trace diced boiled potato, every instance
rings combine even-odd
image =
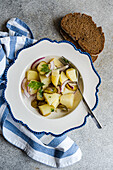
[[[51,109],[53,109],[53,107],[48,105],[49,104],[46,104],[39,106],[39,108],[43,116],[49,116],[47,115],[51,114]]]
[[[62,85],[64,81],[68,80],[68,79],[64,72],[62,71],[60,75],[60,81]]]
[[[27,73],[27,80],[38,80],[38,73],[37,72],[32,70],[28,70]]]
[[[59,80],[59,70],[52,70],[52,77],[51,75],[52,82],[55,87],[57,87]]]
[[[59,100],[60,94],[56,93],[51,94],[45,93],[43,94],[46,100],[49,105],[53,105],[52,104],[56,99]]]
[[[51,76],[47,77],[43,75],[39,75],[40,79],[41,82],[45,84],[42,88],[45,89],[47,86],[48,88],[48,86],[51,82],[51,77],[49,77]]]
[[[62,93],[63,94],[73,93],[73,91],[68,89],[69,88],[64,87],[64,89]]]
[[[49,61],[54,61],[54,65],[57,67],[62,67],[63,65],[58,59],[54,58]]]
[[[29,94],[32,95],[36,93],[37,93],[37,89],[29,88]],[[35,81],[38,82],[35,80],[31,80],[30,82],[31,84],[31,81]]]
[[[39,92],[37,92],[37,100],[44,100],[44,96],[41,96]]]
[[[69,109],[71,109],[73,107],[74,101],[74,94],[68,94],[70,93],[62,95],[61,95],[60,99],[60,103],[64,105]]]
[[[59,104],[59,96],[57,99],[52,102],[52,106],[56,109]]]
[[[54,94],[52,94],[44,93],[44,96],[48,104],[51,105],[52,103],[55,99],[54,98]]]
[[[75,69],[74,68],[70,68],[66,70],[66,76],[72,81],[77,81],[77,73]]]
[[[41,75],[44,75],[46,73],[42,71],[41,70],[43,66],[41,65],[46,64],[48,64],[44,61],[40,62],[40,63],[37,67],[37,69]]]

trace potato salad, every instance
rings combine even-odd
[[[29,70],[27,70],[26,75],[22,82],[21,87],[23,95],[29,98],[32,96],[35,98],[31,101],[31,106],[39,110],[39,111],[43,116],[47,116],[50,114],[54,114],[54,111],[57,111],[57,109],[61,109],[64,112],[66,112],[74,107],[75,94],[77,89],[77,83],[76,85],[77,77],[77,71],[75,68],[71,68],[67,63],[67,65],[63,65],[59,60],[59,59],[54,57],[47,62],[45,57],[42,57],[33,62]]]

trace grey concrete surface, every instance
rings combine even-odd
[[[102,83],[99,89],[99,104],[97,108],[94,112],[103,126],[102,130],[97,129],[97,128],[91,119],[89,118],[86,126],[78,130],[73,131],[67,134],[80,146],[83,154],[82,160],[77,163],[62,169],[71,170],[112,170],[113,168],[113,103],[113,53],[113,0],[78,0],[80,1],[74,0],[31,0],[0,0],[0,30],[5,31],[5,22],[13,17],[17,17],[21,19],[29,25],[33,32],[36,39],[47,37],[52,39],[61,40],[62,38],[59,33],[59,21],[61,17],[68,13],[73,12],[78,12],[85,13],[91,15],[98,26],[102,26],[103,30],[105,34],[105,47],[103,51],[99,56],[98,60],[93,64],[100,75],[102,80]],[[45,170],[54,169],[33,160],[24,154],[25,153],[7,142],[1,135],[0,138],[0,170],[38,170],[36,169]]]

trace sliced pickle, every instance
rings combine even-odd
[[[41,61],[37,67],[38,72],[42,75],[43,75],[47,72],[42,71],[43,65],[47,65],[48,64],[44,61],[42,61],[42,63]]]
[[[44,97],[42,93],[37,92],[37,100],[41,100],[40,101],[44,100]]]
[[[66,86],[69,90],[76,91],[77,89],[77,85],[72,83],[67,83]],[[75,87],[72,89],[71,86]]]
[[[44,100],[42,101],[38,101],[37,99],[33,99],[35,100],[31,101],[31,106],[34,108],[39,108],[37,107],[45,104],[47,104]]]
[[[44,101],[39,101],[38,103],[38,107],[39,106],[46,104],[48,104]]]
[[[37,108],[38,106],[38,102],[35,98],[32,102],[31,100],[31,105],[33,108]]]
[[[57,108],[61,109],[63,111],[68,111],[68,109],[65,105],[59,104]]]
[[[53,93],[57,93],[57,88],[55,87],[48,87],[43,91],[46,93],[52,94]]]

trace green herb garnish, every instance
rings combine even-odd
[[[28,85],[29,87],[35,89],[33,90],[37,90],[46,84],[36,81],[31,81]]]
[[[52,70],[50,70],[48,64],[43,64],[41,70],[43,72],[48,73]]]
[[[43,90],[41,89],[38,91],[41,98],[43,97]]]
[[[48,97],[51,98],[51,96]]]
[[[54,112],[54,110],[55,109],[51,108],[51,112]]]

